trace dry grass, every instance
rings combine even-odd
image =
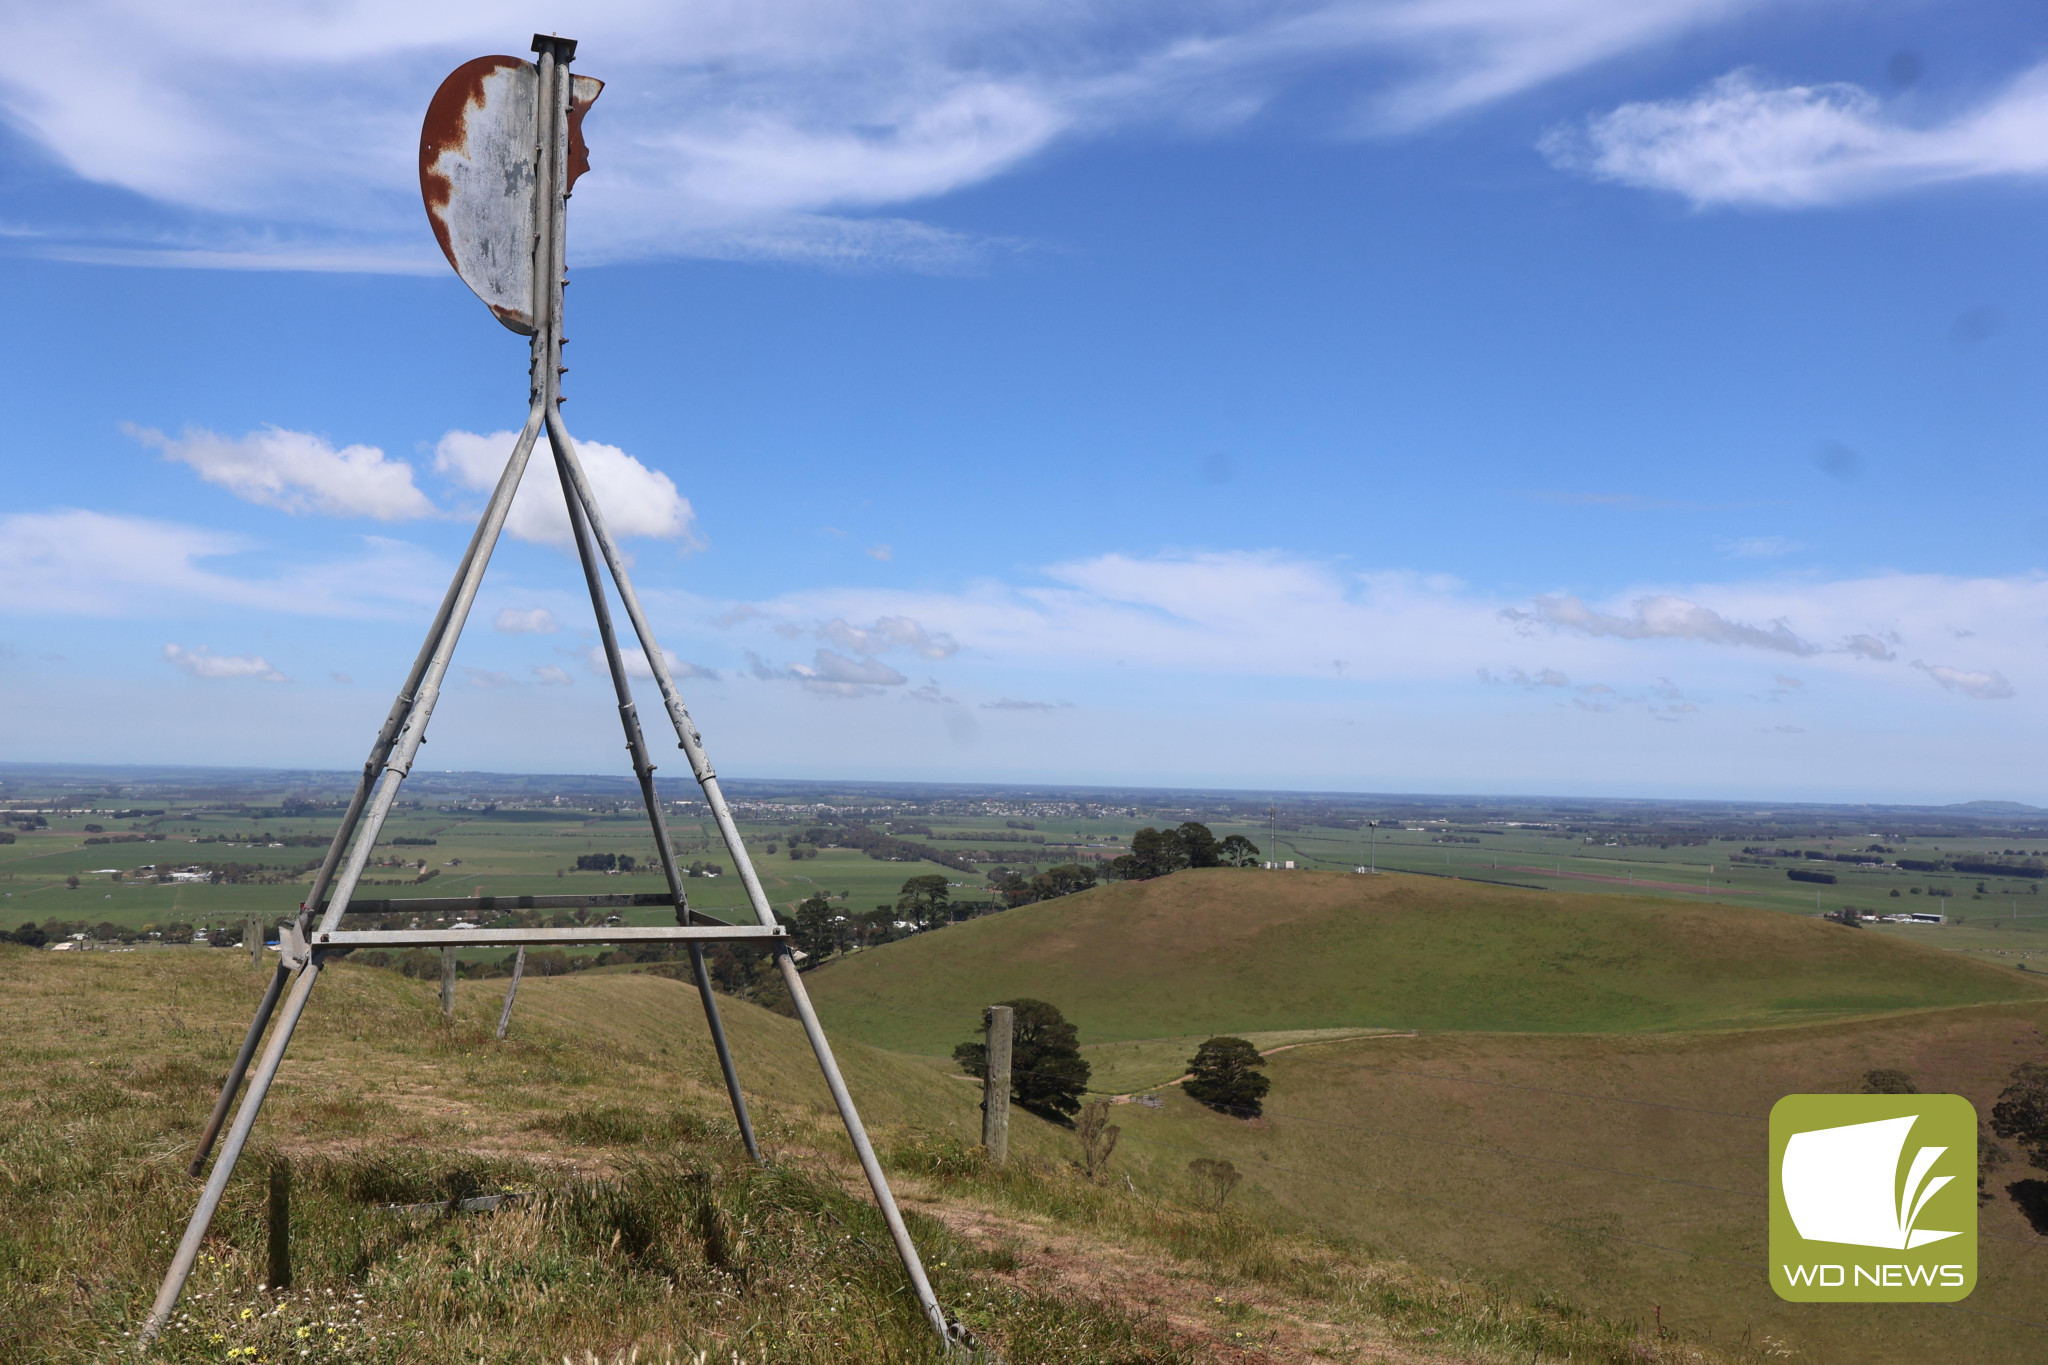
[[[430,985],[343,964],[323,981],[160,1358],[180,1362],[678,1361],[701,1365],[932,1361],[937,1352],[827,1115],[808,1051],[790,1020],[723,1002],[773,1164],[757,1168],[738,1150],[692,991],[652,976],[528,983],[511,1042],[494,1042],[495,991],[465,987],[456,1024],[438,1019]],[[1063,1158],[1067,1134],[1020,1118],[1012,1169],[990,1172],[968,1146],[975,1095],[921,1064],[846,1045],[846,1068],[908,1193],[914,1230],[940,1295],[1003,1361],[1119,1365],[1204,1361],[1522,1361],[1532,1348],[1589,1362],[1731,1358],[1375,1260],[1354,1248],[1281,1233],[1257,1218],[1209,1214],[1173,1194],[1085,1182]],[[10,1043],[0,1075],[0,1362],[81,1362],[124,1354],[195,1196],[183,1164],[263,979],[236,956],[199,951],[61,956],[0,947],[0,1028]],[[295,1281],[287,1294],[261,1290],[264,1172],[275,1158],[293,1164]],[[401,1214],[377,1208],[510,1188],[526,1197],[489,1215]]]

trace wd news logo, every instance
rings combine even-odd
[[[1961,1300],[1973,1290],[1976,1278],[1976,1114],[1969,1101],[1954,1095],[1789,1095],[1771,1110],[1770,1279],[1780,1297],[1791,1301],[1892,1302]]]

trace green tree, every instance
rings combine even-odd
[[[1179,867],[1202,868],[1219,866],[1222,862],[1218,840],[1206,825],[1192,821],[1182,823],[1173,833]]]
[[[1916,1094],[1921,1093],[1906,1071],[1894,1068],[1876,1068],[1864,1073],[1860,1089],[1864,1094]]]
[[[1257,1117],[1262,1111],[1262,1101],[1270,1087],[1270,1079],[1262,1072],[1263,1060],[1249,1040],[1232,1036],[1219,1036],[1205,1040],[1189,1063],[1190,1075],[1181,1088],[1189,1097],[1213,1109],[1240,1118]]]
[[[1048,900],[1090,889],[1096,885],[1098,874],[1094,867],[1076,863],[1068,863],[1051,867],[1029,880],[1028,889],[1033,900]]]
[[[1993,1106],[1990,1125],[1995,1135],[2019,1145],[2034,1166],[2048,1169],[2048,1065],[2028,1061],[2016,1067],[2011,1074],[2010,1082]]]
[[[1014,1104],[1056,1122],[1079,1111],[1091,1070],[1090,1064],[1079,1054],[1077,1030],[1053,1004],[1029,998],[997,1002],[1013,1009],[1011,1093]],[[987,1076],[985,1042],[974,1040],[957,1045],[952,1055],[966,1073],[979,1079]],[[984,1032],[988,1021],[984,1012]]]
[[[1259,848],[1243,835],[1233,834],[1223,839],[1218,846],[1218,855],[1224,865],[1239,867],[1256,866],[1262,856]]]
[[[942,874],[929,874],[910,878],[902,886],[897,908],[907,918],[920,925],[942,918],[950,900],[950,890],[947,878]]]
[[[798,948],[810,955],[813,965],[847,946],[850,933],[836,909],[823,897],[815,895],[800,903],[795,914],[791,936]]]

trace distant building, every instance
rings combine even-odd
[[[1929,912],[1912,912],[1907,917],[1908,922],[1919,923],[1931,923],[1938,924],[1945,923],[1945,916],[1939,913]]]

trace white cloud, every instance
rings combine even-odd
[[[206,481],[222,487],[243,500],[296,514],[313,513],[334,516],[365,516],[387,521],[433,516],[438,510],[414,484],[412,467],[371,446],[351,445],[338,450],[325,437],[270,426],[237,439],[190,427],[176,438],[154,430],[130,427],[128,431],[145,445],[161,450],[168,459],[189,465]]]
[[[801,683],[807,691],[820,695],[849,698],[876,694],[883,688],[908,684],[908,677],[873,658],[852,658],[823,648],[815,650],[811,664],[794,663],[778,668],[750,651],[748,655],[751,675],[761,681],[789,680]],[[934,692],[927,694],[920,690],[911,694],[925,700],[946,700]]]
[[[1845,638],[1841,647],[1843,652],[1879,662],[1888,662],[1897,658],[1896,652],[1883,639],[1868,633],[1854,633]]]
[[[528,633],[541,634],[554,634],[558,629],[558,625],[551,611],[545,608],[524,609],[508,607],[498,611],[494,618],[494,628],[501,633],[516,634]]]
[[[13,589],[0,597],[0,612],[15,614],[131,615],[180,612],[207,605],[224,605],[297,615],[367,617],[407,614],[438,601],[450,571],[440,560],[414,546],[378,537],[364,537],[365,553],[354,559],[314,563],[289,558],[284,574],[261,578],[235,575],[208,567],[207,562],[248,554],[261,548],[258,542],[235,535],[173,522],[73,509],[0,516],[0,577]]]
[[[869,557],[880,562],[889,562],[893,560],[893,548],[884,542],[868,548],[865,552]]]
[[[2005,677],[1996,670],[1977,672],[1930,664],[1915,660],[1912,666],[1927,673],[1943,687],[1980,700],[2005,700],[2015,696],[2015,690]]]
[[[718,680],[721,676],[717,670],[683,660],[675,653],[663,646],[662,655],[669,668],[671,677],[679,680],[686,679]],[[629,678],[652,680],[654,675],[644,651],[637,647],[621,649],[621,658]],[[590,646],[585,655],[586,662],[592,674],[609,677],[609,669],[603,648],[599,646]]]
[[[1343,132],[1411,130],[1756,7],[1760,0],[1121,0],[1098,5],[801,0],[779,5],[676,5],[647,0],[589,0],[575,14],[583,69],[612,83],[590,118],[593,173],[579,185],[577,247],[581,259],[711,256],[960,268],[989,245],[877,211],[987,181],[1064,140],[1163,123],[1201,135],[1242,125],[1287,92],[1340,72],[1355,96],[1330,119]],[[267,268],[434,269],[419,217],[415,168],[418,119],[432,88],[453,65],[559,18],[541,7],[464,5],[395,12],[375,0],[281,7],[206,0],[165,8],[105,0],[76,0],[10,15],[16,42],[0,55],[0,107],[11,127],[72,175],[170,207],[162,224],[82,241],[53,217],[37,226],[61,253],[140,263]]]
[[[1073,709],[1073,703],[1065,702],[1050,702],[1014,699],[1005,697],[995,701],[980,703],[981,709],[1017,712],[1039,712],[1066,709]]]
[[[163,649],[163,658],[191,676],[204,679],[232,679],[253,678],[272,683],[283,683],[290,680],[260,656],[217,655],[204,644],[189,650],[174,643],[167,643]]]
[[[1556,629],[1624,639],[1678,639],[1751,647],[1803,655],[1816,653],[1820,648],[1800,638],[1780,619],[1766,628],[1730,620],[1713,610],[1673,595],[1659,594],[1635,599],[1627,616],[1594,610],[1573,595],[1537,596],[1528,610],[1509,608],[1501,613],[1505,619],[1522,624],[1542,624]]]
[[[529,670],[539,685],[546,686],[573,686],[573,678],[568,672],[555,665],[535,665]]]
[[[473,687],[484,689],[497,689],[517,686],[518,682],[507,673],[487,670],[472,667],[466,670],[467,681]]]
[[[841,618],[835,618],[816,628],[814,634],[819,638],[853,652],[868,655],[884,653],[900,646],[932,661],[947,658],[958,652],[958,643],[944,632],[932,633],[916,620],[903,616],[880,616],[868,627],[854,627]]]
[[[575,447],[607,526],[617,538],[638,537],[681,540],[694,549],[694,510],[665,473],[651,469],[618,447],[580,440]],[[530,461],[506,522],[507,532],[520,540],[572,549],[573,536],[558,474],[543,440]],[[518,433],[504,431],[483,435],[453,429],[442,437],[435,449],[435,469],[468,489],[486,493],[495,486],[516,443]]]
[[[1766,86],[1752,70],[1726,74],[1689,99],[1626,104],[1575,129],[1552,130],[1540,145],[1553,162],[1605,180],[1678,194],[1700,206],[1741,205],[1792,208],[1831,204],[1950,181],[2048,176],[2048,62],[2033,66],[1981,105],[1922,127],[1895,115],[1867,90],[1851,84]]]
[[[1969,579],[1929,574],[1880,574],[1826,581],[1804,577],[1641,587],[1590,601],[1559,595],[1516,604],[1449,578],[1394,571],[1360,572],[1278,553],[1233,552],[1145,558],[1115,554],[1048,566],[1034,582],[978,581],[949,592],[844,588],[803,592],[751,603],[692,603],[688,612],[700,621],[719,617],[771,657],[779,640],[815,632],[814,622],[905,618],[958,644],[949,683],[1016,697],[1038,677],[1066,692],[1088,677],[1125,689],[1146,671],[1180,678],[1287,677],[1336,686],[1412,687],[1418,697],[1474,685],[1482,668],[1532,688],[1531,704],[1567,694],[1590,704],[1667,704],[1650,693],[1660,677],[1677,681],[1691,706],[1713,697],[1751,697],[1794,658],[1812,693],[1824,686],[1833,706],[1865,694],[1888,706],[1913,705],[1915,675],[1872,665],[1867,653],[1816,643],[1867,638],[1882,647],[1937,654],[1953,648],[1958,630],[1971,630],[1976,669],[1996,671],[2019,691],[2048,685],[2048,648],[2031,624],[2048,617],[2048,575]],[[1497,660],[1526,653],[1530,631],[1543,640],[1543,668],[1501,674]],[[756,660],[756,676],[787,678],[791,671]],[[1330,672],[1333,657],[1347,660],[1340,680]],[[1583,677],[1601,682],[1553,687]]]

